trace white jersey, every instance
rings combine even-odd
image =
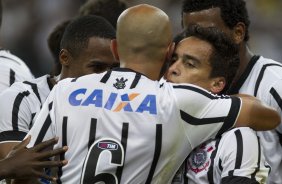
[[[234,87],[231,91],[233,93],[240,93],[249,94],[255,96],[268,105],[273,107],[279,112],[282,118],[282,64],[277,62],[270,59],[263,58],[262,56],[254,56],[251,60],[245,72],[244,72],[239,80],[238,85]],[[264,149],[265,156],[267,161],[271,167],[271,171],[268,179],[268,183],[275,184],[282,184],[282,125],[281,123],[276,130],[260,132],[258,132],[259,137],[261,138],[261,142]]]
[[[28,81],[14,83],[11,87],[3,91],[0,95],[0,143],[2,142],[21,141],[25,136],[31,128],[37,115],[40,110],[50,91],[51,85],[49,81],[49,74],[44,76]]]
[[[57,136],[61,138],[55,148],[67,145],[70,149],[60,158],[69,160],[67,165],[61,168],[58,174],[59,178],[58,183],[80,183],[84,184],[93,183],[158,183],[162,184],[171,182],[172,178],[191,150],[204,141],[219,135],[233,127],[241,107],[241,101],[238,97],[216,96],[203,89],[192,85],[164,83],[160,85],[159,81],[153,81],[144,76],[129,69],[117,68],[117,69],[99,74],[86,75],[77,79],[67,79],[59,82],[51,92],[30,132],[32,140],[28,146],[33,146],[42,141]]]
[[[12,55],[9,51],[5,50],[0,50],[0,92],[1,92],[11,86],[14,82],[21,81],[29,80],[33,79],[33,76],[30,71],[26,64],[20,59],[14,55]]]
[[[207,141],[191,152],[184,165],[175,177],[173,184],[204,184],[221,183],[222,179],[225,180],[225,183],[235,176],[238,177],[248,178],[249,182],[265,183],[270,170],[262,151],[259,139],[254,131],[249,128],[246,127],[242,128],[235,128],[223,134],[221,138]],[[183,172],[186,178],[182,178],[183,174]]]

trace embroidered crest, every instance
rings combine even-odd
[[[193,151],[190,156],[187,163],[188,169],[197,174],[198,173],[208,169],[208,168],[210,164],[210,158],[212,153],[215,149],[215,147],[214,142],[212,142],[207,145],[205,143],[201,145],[198,149]]]
[[[117,77],[116,81],[117,82],[112,85],[117,89],[123,89],[127,86],[126,85],[125,83],[129,80],[128,79],[124,79],[123,77],[119,79]]]
[[[196,167],[200,167],[204,165],[207,159],[207,153],[203,150],[199,150],[199,151],[192,154],[191,156],[192,160],[191,160],[193,165]]]

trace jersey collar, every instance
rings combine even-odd
[[[138,74],[142,76],[144,76],[149,79],[147,76],[141,73],[136,71],[129,68],[124,68],[116,67],[118,68],[113,68],[112,71],[127,72],[132,72]]]
[[[231,86],[231,87],[228,91],[228,93],[229,95],[234,94],[238,94],[240,89],[250,74],[250,73],[252,70],[254,66],[260,57],[261,56],[255,55],[250,59],[250,61],[247,66],[245,70],[238,80],[235,85]]]

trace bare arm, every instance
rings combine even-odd
[[[273,129],[279,125],[280,121],[280,116],[278,112],[274,109],[264,104],[258,99],[252,96],[243,94],[239,94],[234,96],[240,97],[242,101],[242,105],[240,113],[237,120],[235,124],[236,127],[250,127],[258,131],[269,130]]]
[[[43,168],[54,167],[58,167],[67,164],[67,160],[59,161],[46,161],[46,159],[56,155],[58,155],[67,151],[67,147],[60,148],[53,150],[43,151],[47,148],[56,144],[58,140],[54,138],[47,141],[41,143],[34,147],[30,148],[26,148],[26,146],[30,140],[30,135],[25,140],[16,146],[11,151],[5,159],[0,161],[0,179],[18,178],[22,178],[41,177],[46,179],[55,181],[56,178],[48,176],[43,172]]]

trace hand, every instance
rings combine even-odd
[[[53,161],[45,160],[53,156],[61,154],[67,151],[67,145],[61,148],[45,151],[47,150],[43,150],[52,146],[58,142],[58,138],[54,138],[41,143],[31,148],[26,148],[26,147],[30,141],[31,137],[29,136],[23,141],[14,147],[3,161],[5,162],[5,169],[7,173],[5,178],[30,178],[39,177],[55,181],[56,178],[49,176],[44,172],[43,168],[57,167],[62,166],[67,164],[67,160],[59,161]],[[2,162],[0,166],[3,166]]]

